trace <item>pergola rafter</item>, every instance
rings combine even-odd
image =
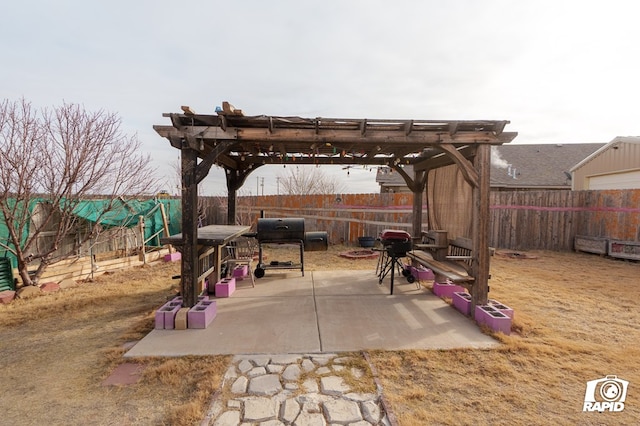
[[[186,235],[183,247],[183,292],[186,305],[193,306],[197,298],[195,293],[197,272],[192,264],[196,222],[193,210],[197,208],[197,185],[207,174],[214,164],[226,170],[228,194],[228,223],[234,224],[236,215],[236,193],[251,172],[262,165],[277,164],[344,165],[353,164],[360,165],[389,166],[400,172],[414,194],[413,213],[413,235],[418,238],[422,230],[422,202],[429,171],[455,163],[473,189],[473,220],[474,244],[480,244],[474,252],[474,303],[485,303],[488,286],[488,259],[481,253],[488,252],[488,202],[490,146],[508,143],[516,137],[517,133],[503,131],[509,121],[475,120],[421,120],[314,118],[275,116],[246,116],[225,101],[222,109],[214,115],[197,114],[188,107],[182,107],[183,113],[168,113],[162,115],[171,120],[171,125],[155,125],[154,130],[182,152],[183,212],[183,235]],[[401,168],[405,165],[412,165],[415,173],[411,177]]]

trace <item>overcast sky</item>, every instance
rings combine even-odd
[[[158,169],[158,180],[174,193],[172,164],[177,163],[179,152],[151,129],[153,124],[170,124],[161,113],[180,112],[180,105],[190,105],[197,113],[212,113],[225,99],[249,115],[294,115],[308,117],[511,120],[506,130],[520,133],[513,143],[561,143],[608,142],[616,136],[640,135],[640,24],[640,1],[453,0],[375,1],[218,1],[112,0],[107,2],[19,0],[2,5],[0,85],[2,98],[16,100],[23,97],[38,107],[58,106],[65,102],[79,103],[89,110],[105,109],[121,116],[125,133],[137,133]],[[359,167],[347,172],[336,167],[332,172],[344,177],[348,192],[378,192],[374,172]],[[264,193],[276,193],[276,176],[284,172],[281,167],[265,166],[250,175],[242,192],[256,194],[257,177],[265,177]],[[206,182],[205,195],[226,194],[222,170],[213,168]]]

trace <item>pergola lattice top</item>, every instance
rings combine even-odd
[[[443,146],[453,146],[466,159],[474,154],[468,146],[478,144],[501,144],[510,142],[517,134],[503,131],[508,121],[459,121],[370,119],[313,118],[265,116],[248,116],[218,111],[218,115],[182,114],[163,114],[171,119],[173,126],[153,126],[160,135],[173,141],[176,148],[183,148],[178,139],[186,139],[192,149],[196,149],[202,159],[215,154],[215,164],[234,170],[247,170],[263,164],[276,164],[289,161],[301,164],[364,164],[392,166],[410,164],[420,169],[435,168],[452,163],[452,159],[444,154]],[[223,141],[225,149],[215,149]]]
[[[503,132],[509,121],[473,120],[398,120],[282,117],[278,116],[246,116],[226,102],[216,115],[198,115],[188,107],[182,106],[183,113],[168,113],[162,115],[171,119],[171,126],[161,125],[154,126],[155,131],[181,151],[183,223],[182,291],[186,305],[193,306],[197,298],[196,288],[197,278],[197,184],[204,179],[214,164],[225,168],[228,193],[228,223],[234,223],[236,210],[236,193],[251,172],[262,165],[290,163],[305,164],[354,164],[387,165],[398,171],[414,194],[413,207],[413,234],[418,237],[422,229],[422,198],[426,188],[428,171],[455,163],[473,190],[473,245],[472,274],[475,280],[473,288],[473,304],[487,302],[489,267],[488,241],[490,145],[499,145],[510,142],[518,135],[514,132]],[[413,176],[409,176],[401,167],[406,164],[413,165]],[[448,198],[452,194],[440,194]]]

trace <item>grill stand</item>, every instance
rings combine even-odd
[[[277,270],[292,269],[300,269],[303,277],[304,275],[304,240],[274,240],[272,241],[260,241],[258,246],[259,256],[258,264],[254,272],[255,278],[261,278],[265,276],[265,271],[273,269]],[[280,264],[279,262],[268,264],[263,264],[263,244],[284,244],[299,245],[300,263],[291,263],[287,262]]]
[[[405,268],[400,259],[406,257],[406,252],[411,249],[411,240],[407,238],[408,239],[382,239],[381,242],[383,246],[376,271],[377,271],[379,279],[379,285],[381,285],[385,277],[390,273],[391,275],[390,290],[390,294],[393,295],[394,286],[395,270],[397,268],[399,273],[406,278],[408,282],[413,283],[415,279],[409,270]]]

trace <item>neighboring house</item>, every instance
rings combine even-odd
[[[610,142],[579,162],[571,169],[573,190],[585,190],[590,189],[594,190],[615,189],[635,189],[640,188],[640,137],[616,137]]]
[[[572,185],[571,168],[606,145],[602,143],[586,143],[584,144],[509,144],[492,147],[491,190],[572,190]],[[405,192],[409,191],[401,175],[387,167],[380,167],[377,173],[376,180],[380,185],[381,193],[390,192]],[[412,176],[412,168],[408,165],[405,169]]]

